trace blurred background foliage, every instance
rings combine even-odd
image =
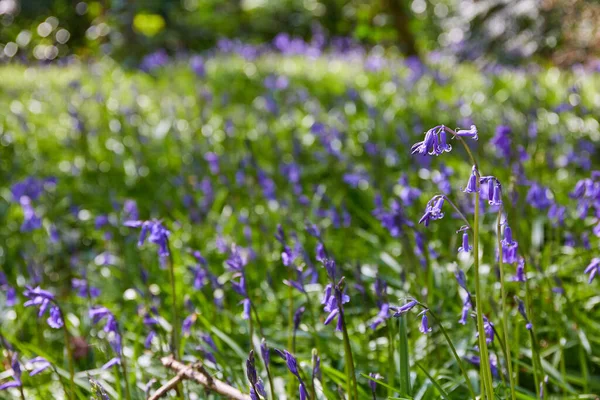
[[[144,56],[165,49],[171,55],[187,52],[200,52],[214,47],[224,38],[241,38],[252,45],[270,43],[282,34],[301,39],[319,49],[335,44],[372,46],[379,45],[385,48],[397,48],[406,56],[423,56],[437,50],[453,54],[460,60],[479,60],[515,64],[531,60],[569,66],[578,63],[596,63],[600,50],[600,2],[593,0],[376,0],[109,0],[76,2],[69,0],[0,0],[0,61],[7,62],[39,60],[45,62],[59,60],[75,56],[83,59],[107,54],[127,65],[136,66]]]

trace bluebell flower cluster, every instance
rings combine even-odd
[[[42,317],[49,308],[49,317],[47,318],[47,322],[50,327],[56,329],[62,328],[64,324],[62,312],[55,300],[55,296],[51,292],[44,290],[39,287],[32,288],[28,286],[22,294],[29,300],[24,303],[24,307],[34,306],[38,307],[38,317]]]
[[[122,339],[118,327],[118,323],[113,313],[105,307],[94,307],[89,310],[89,316],[94,324],[98,324],[100,321],[105,320],[105,324],[102,330],[107,334],[108,340],[115,354],[113,358],[103,365],[102,369],[108,369],[115,365],[119,365],[121,363],[122,345]]]

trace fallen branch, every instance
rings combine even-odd
[[[158,389],[148,400],[156,400],[167,394],[170,390],[175,388],[182,379],[187,379],[192,380],[204,386],[209,390],[222,395],[234,400],[250,400],[250,396],[243,393],[226,383],[213,378],[203,370],[200,372],[195,370],[193,365],[187,365],[175,360],[172,356],[168,356],[161,359],[162,364],[166,367],[174,371],[178,374]]]

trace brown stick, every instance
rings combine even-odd
[[[238,400],[250,400],[250,396],[243,393],[226,383],[213,378],[202,372],[195,371],[193,365],[187,365],[175,360],[172,356],[168,356],[161,359],[162,364],[166,367],[175,371],[178,374],[157,390],[148,400],[156,400],[165,395],[179,383],[183,379],[187,379],[192,380],[204,386],[209,390],[222,395],[229,399]]]

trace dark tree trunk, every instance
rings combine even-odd
[[[415,37],[410,29],[411,16],[406,8],[408,1],[402,0],[384,0],[384,5],[389,11],[394,21],[394,25],[398,36],[398,43],[402,52],[407,56],[415,56],[419,57]]]

